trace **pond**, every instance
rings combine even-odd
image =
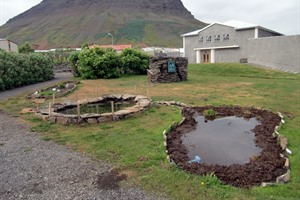
[[[111,113],[112,111],[111,102],[105,102],[101,103],[85,104],[84,104],[80,106],[80,114],[96,114]],[[125,109],[126,108],[131,107],[135,105],[135,102],[118,102],[114,103],[114,112]],[[65,114],[73,115],[78,113],[77,111],[77,107],[71,107],[66,109],[60,110],[58,110],[58,113]]]
[[[197,156],[201,157],[201,162],[208,164],[216,164],[228,166],[234,164],[244,164],[250,161],[251,157],[259,155],[262,149],[255,145],[255,136],[252,130],[261,123],[255,118],[248,119],[241,117],[232,116],[220,118],[213,120],[206,120],[204,116],[198,115],[194,118],[197,122],[196,129],[187,133],[182,136],[182,143],[188,148],[188,156],[192,161]]]

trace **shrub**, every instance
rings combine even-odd
[[[51,62],[47,57],[41,55],[33,54],[35,53],[30,54],[26,54],[8,53],[4,51],[0,51],[0,89],[1,91],[25,85],[31,84],[48,80],[52,79],[54,75],[53,70],[53,66]]]
[[[121,62],[119,57],[116,52],[112,49],[107,49],[96,48],[92,49],[83,49],[79,55],[78,66],[78,71],[81,77],[85,79],[111,78],[116,78],[120,76],[120,74]]]
[[[121,56],[121,59],[123,67],[123,73],[128,74],[147,74],[147,70],[149,66],[149,63],[150,57],[146,54],[138,50],[130,49],[127,49],[123,50],[120,56]]]

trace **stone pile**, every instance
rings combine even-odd
[[[148,77],[150,82],[155,84],[158,83],[177,82],[181,81],[185,81],[187,80],[188,72],[188,62],[187,58],[179,57],[173,58],[175,57],[155,57],[151,59],[150,66],[148,72]],[[174,63],[176,67],[172,69],[174,70],[170,70],[169,63]]]

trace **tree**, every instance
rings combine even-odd
[[[33,53],[34,51],[34,49],[33,49],[31,44],[29,42],[25,42],[24,44],[19,47],[18,52],[21,53],[28,54],[29,53]]]

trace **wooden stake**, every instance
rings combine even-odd
[[[77,103],[78,98],[78,95],[76,90],[75,97],[77,99],[75,99]]]
[[[141,110],[140,100],[138,100],[138,104],[139,114]]]
[[[112,116],[113,115],[114,117],[114,101],[111,101]]]
[[[51,102],[49,102],[49,118],[51,115]]]
[[[96,105],[97,114],[99,114],[99,105]]]
[[[55,93],[53,93],[53,106],[55,103]]]
[[[80,117],[80,105],[78,101],[77,102],[77,112],[78,120]]]

